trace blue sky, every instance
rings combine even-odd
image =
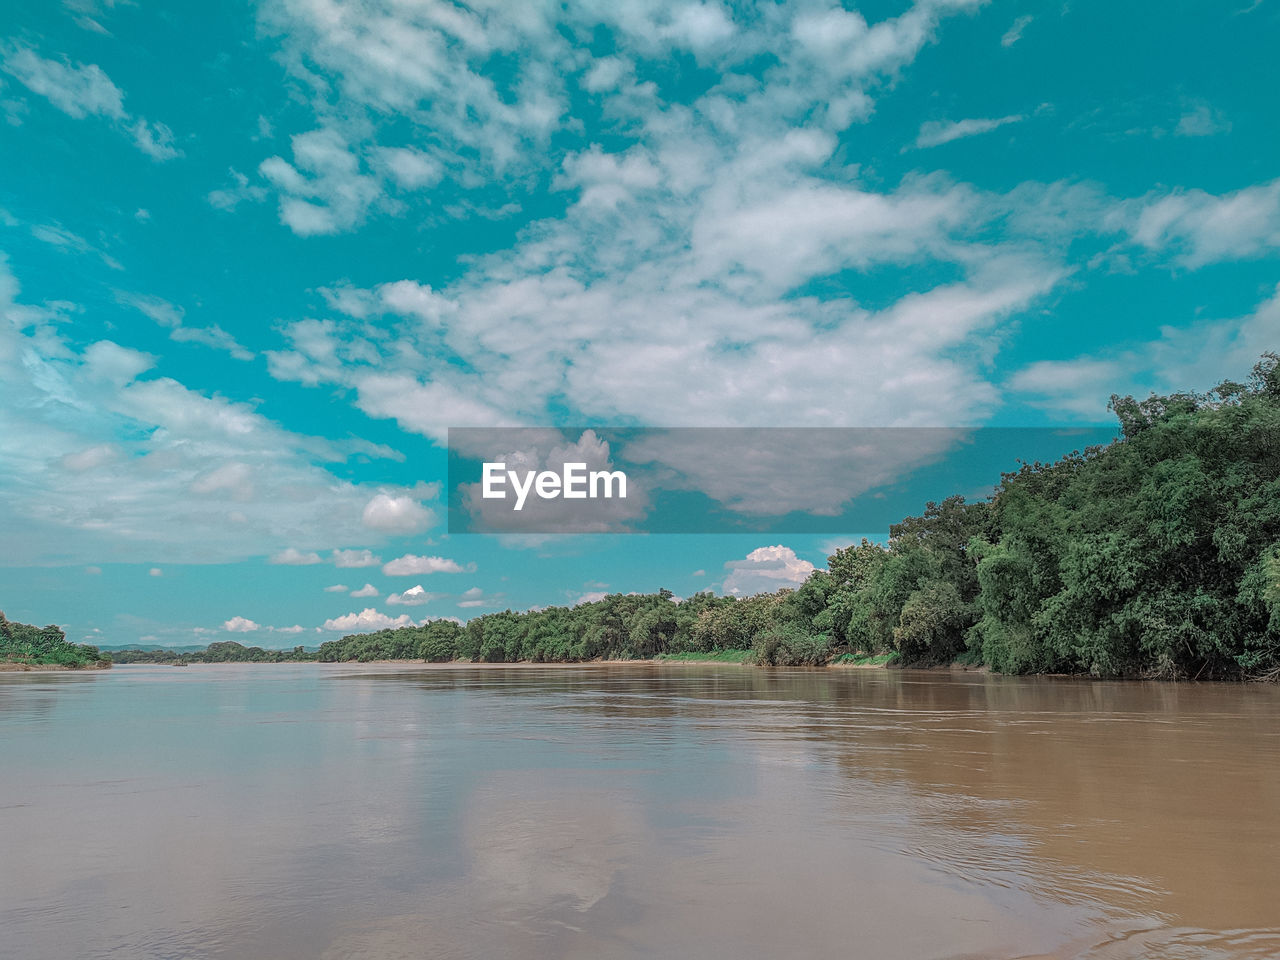
[[[748,536],[448,537],[441,494],[448,426],[1040,426],[1105,422],[1109,394],[1209,387],[1280,345],[1280,148],[1275,101],[1280,10],[1274,0],[1160,4],[961,2],[834,4],[357,2],[286,0],[161,8],[104,0],[6,4],[0,27],[0,602],[11,619],[66,624],[73,639],[186,643],[230,638],[276,646],[318,642],[364,626],[573,601],[608,591],[713,589],[746,593],[798,580],[855,530],[770,539]]]

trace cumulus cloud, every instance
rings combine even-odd
[[[344,584],[335,584],[324,587],[324,591],[332,593],[347,592],[349,588]]]
[[[393,593],[388,596],[387,603],[393,605],[416,606],[425,604],[444,595],[437,593],[428,593],[422,585],[417,585],[401,593]]]
[[[371,584],[367,582],[364,586],[356,590],[352,591],[350,595],[357,598],[368,598],[380,596],[380,591]]]
[[[368,208],[378,199],[380,192],[377,180],[362,171],[362,163],[339,132],[328,127],[292,137],[292,163],[278,156],[269,157],[260,164],[259,173],[279,191],[279,216],[282,223],[301,236],[331,234],[350,229],[362,221]]]
[[[331,559],[335,567],[342,568],[362,568],[375,566],[381,563],[381,558],[376,556],[368,549],[346,549],[332,551]]]
[[[432,513],[410,496],[393,496],[384,492],[376,495],[366,504],[362,516],[362,521],[366,527],[383,532],[403,535],[420,532],[430,526],[434,518]]]
[[[405,613],[394,619],[373,608],[366,608],[358,613],[352,612],[342,616],[326,620],[323,624],[323,630],[339,632],[363,632],[410,626],[415,625],[414,621]]]
[[[792,549],[781,545],[759,547],[749,553],[744,560],[726,562],[725,567],[729,572],[724,581],[723,592],[728,595],[745,597],[761,593],[773,592],[781,588],[798,586],[816,569],[811,562],[798,558]]]
[[[259,624],[251,620],[241,616],[235,616],[223,623],[223,630],[230,632],[254,632],[263,629]]]
[[[463,573],[475,567],[469,564],[465,567],[454,560],[437,556],[421,556],[407,554],[385,564],[382,569],[383,574],[390,576],[403,576],[419,574],[448,573]]]
[[[317,552],[304,552],[292,547],[290,547],[273,555],[270,559],[269,563],[280,565],[314,565],[324,562]]]

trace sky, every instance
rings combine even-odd
[[[269,646],[312,645],[357,630],[659,589],[747,594],[796,583],[864,529],[795,534],[449,535],[445,483],[449,427],[1037,427],[1109,423],[1108,396],[1209,388],[1280,346],[1280,139],[1276,100],[1280,5],[1273,0],[1142,4],[920,0],[914,3],[490,2],[279,0],[157,6],[116,0],[17,0],[0,16],[0,605],[11,620],[61,624],[77,642],[190,644],[229,639]]]

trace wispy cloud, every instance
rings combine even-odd
[[[1033,20],[1033,16],[1029,15],[1022,15],[1015,19],[1011,25],[1001,38],[1001,45],[1006,48],[1012,46],[1020,40],[1026,28]]]
[[[97,64],[74,64],[66,58],[54,59],[41,57],[32,47],[7,41],[0,44],[0,69],[14,77],[32,92],[43,97],[68,116],[79,119],[95,116],[105,118],[133,141],[136,147],[158,162],[183,155],[174,144],[173,132],[165,124],[132,115],[124,108],[124,94]]]
[[[1186,137],[1205,137],[1230,132],[1232,125],[1222,112],[1215,109],[1207,103],[1199,102],[1180,117],[1174,131],[1176,135]]]
[[[939,146],[960,139],[987,133],[1007,125],[1021,122],[1026,118],[1022,115],[1011,115],[999,118],[982,118],[964,119],[957,121],[929,121],[922,124],[914,144],[916,148],[929,148]]]

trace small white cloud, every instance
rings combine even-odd
[[[262,629],[259,624],[251,620],[241,616],[235,616],[223,623],[223,627],[224,631],[241,633],[252,632]]]
[[[349,589],[346,584],[336,584],[324,587],[324,591],[332,593],[345,592]]]
[[[1011,46],[1020,40],[1024,30],[1031,23],[1034,18],[1030,15],[1024,15],[1017,18],[1001,38],[1001,45],[1006,48]]]
[[[608,594],[603,591],[590,591],[579,595],[573,603],[575,607],[580,605],[598,602],[606,598]]]
[[[475,568],[471,563],[465,568],[454,560],[437,556],[420,556],[408,554],[387,563],[383,567],[383,574],[390,576],[400,576],[439,573],[462,573]]]
[[[292,625],[294,626],[280,627],[275,627],[269,628],[274,632],[288,634],[298,634],[303,632],[304,628],[300,625]]]
[[[163,572],[161,568],[154,567],[149,570],[149,576],[154,577],[159,577],[163,576]]]
[[[323,630],[349,632],[373,631],[414,625],[414,621],[406,613],[393,619],[373,608],[366,608],[359,613],[352,612],[337,618],[326,620],[323,625]]]
[[[108,443],[94,446],[78,452],[66,455],[59,461],[64,467],[77,473],[84,472],[114,461],[120,456],[121,450],[114,444]]]
[[[1232,125],[1221,112],[1214,109],[1207,103],[1200,103],[1181,117],[1175,129],[1175,135],[1186,137],[1202,137],[1229,132]]]
[[[724,579],[724,594],[744,597],[762,593],[772,592],[784,587],[795,587],[804,581],[815,569],[811,562],[798,558],[793,549],[780,545],[756,548],[744,560],[727,562],[725,566],[731,573]]]
[[[999,118],[974,118],[955,121],[928,121],[922,124],[915,143],[916,148],[929,148],[945,144],[955,140],[989,132],[1009,124],[1020,122],[1025,118],[1021,115],[1011,115]]]
[[[427,592],[422,585],[417,585],[412,588],[401,593],[393,593],[387,597],[387,604],[412,606],[423,605],[443,595]]]
[[[462,593],[459,597],[457,606],[461,608],[494,607],[500,605],[504,598],[505,594],[486,595],[480,587],[472,587]]]
[[[383,561],[366,548],[361,550],[334,550],[331,555],[331,559],[335,567],[342,568],[364,568],[378,565]]]
[[[367,582],[364,586],[358,590],[352,591],[350,595],[357,598],[368,598],[380,596],[380,592],[371,584]]]
[[[87,566],[84,571],[88,575],[96,576],[97,575],[101,575],[102,571],[101,567],[97,566]]]
[[[320,556],[314,552],[302,552],[295,548],[290,547],[272,556],[268,562],[277,565],[315,565],[323,562]]]
[[[706,571],[703,569],[697,569],[692,574],[693,577],[703,577],[706,575]]]
[[[427,154],[412,148],[381,148],[375,152],[376,161],[382,165],[397,185],[406,190],[414,190],[435,185],[443,176],[443,166]]]
[[[407,496],[392,496],[386,493],[378,493],[366,504],[362,516],[362,522],[366,527],[383,532],[398,534],[410,534],[419,532],[429,526],[433,518],[432,513],[411,497]]]

